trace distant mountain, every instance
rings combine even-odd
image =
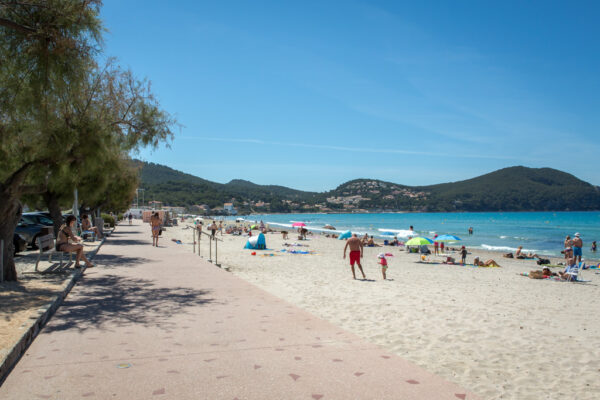
[[[237,208],[246,211],[269,212],[289,212],[295,209],[291,204],[312,204],[316,202],[317,193],[306,192],[276,185],[258,185],[248,181],[236,179],[224,184],[213,182],[158,164],[133,160],[140,171],[141,188],[145,189],[145,199],[161,201],[165,204],[170,205],[184,206],[189,208],[195,205],[206,205],[212,209],[223,207],[224,202],[233,202]]]
[[[440,208],[453,202],[453,208],[458,210],[481,211],[535,210],[544,211],[573,210],[600,210],[600,192],[599,188],[579,179],[572,175],[552,168],[529,168],[521,166],[516,166],[503,169],[471,179],[457,182],[434,185],[422,188],[431,191],[431,200],[428,206]]]
[[[225,202],[232,202],[242,212],[325,212],[344,211],[348,212],[367,211],[529,211],[600,210],[600,189],[567,173],[549,168],[536,169],[519,166],[506,168],[468,180],[425,186],[409,186],[372,179],[358,179],[347,182],[330,191],[322,193],[307,192],[276,185],[260,185],[244,180],[235,179],[225,184],[213,182],[160,165],[135,160],[136,165],[140,168],[141,185],[145,190],[145,198],[159,200],[168,205],[177,205],[191,208],[195,205],[205,205],[218,212]]]

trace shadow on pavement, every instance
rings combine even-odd
[[[101,264],[101,268],[104,269],[127,267],[144,264],[152,262],[152,260],[146,258],[140,257],[131,257],[118,255],[108,254],[103,254],[101,253],[96,255],[93,259],[94,263]]]
[[[112,245],[116,245],[120,246],[123,245],[128,246],[135,245],[139,245],[151,247],[151,241],[149,240],[143,241],[145,240],[127,239],[111,238],[110,240],[105,243]]]
[[[173,314],[181,313],[191,308],[210,304],[215,300],[208,297],[210,291],[181,287],[155,287],[153,280],[126,278],[112,275],[96,277],[84,276],[77,296],[73,298],[67,298],[64,304],[44,330],[52,332],[73,329],[84,331],[89,328],[110,330],[111,326],[139,325],[157,327],[167,330],[173,327],[169,320]]]

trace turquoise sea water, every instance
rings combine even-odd
[[[383,237],[379,229],[408,230],[411,224],[419,235],[432,238],[434,234],[450,234],[458,236],[463,239],[460,243],[470,247],[506,252],[513,251],[521,244],[526,250],[549,255],[559,256],[566,235],[573,237],[576,232],[580,233],[584,243],[584,257],[595,259],[599,257],[590,250],[592,240],[600,241],[600,212],[506,212],[494,213],[486,212],[484,213],[427,213],[383,214],[277,214],[251,215],[245,219],[281,224],[285,226],[297,221],[305,222],[308,227],[321,228],[327,224],[331,224],[338,230],[351,230],[357,232],[372,234],[377,237]],[[468,235],[468,227],[473,227],[474,235]]]

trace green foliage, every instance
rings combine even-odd
[[[108,223],[111,227],[114,227],[115,226],[115,222],[114,217],[108,214],[102,213],[101,214],[101,218],[103,219],[104,223]]]
[[[115,211],[124,210],[129,206],[138,183],[137,171],[130,165],[128,154],[147,146],[153,147],[172,138],[172,127],[177,123],[160,106],[150,90],[149,81],[136,79],[130,71],[122,69],[111,60],[101,67],[95,64],[101,42],[100,0],[36,0],[29,2],[0,2],[0,199],[0,237],[8,243],[20,214],[22,200],[37,205],[43,201],[53,216],[55,225],[59,223],[61,205],[72,200],[73,188],[79,188],[80,198],[92,209],[106,207]],[[4,251],[9,271],[9,279],[16,279],[12,251]]]

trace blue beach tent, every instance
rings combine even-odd
[[[352,236],[352,232],[349,230],[347,231],[342,233],[338,238],[338,240],[344,240],[350,238]]]
[[[264,234],[260,233],[258,235],[250,237],[247,242],[244,248],[247,249],[262,250],[266,249],[266,242]]]

